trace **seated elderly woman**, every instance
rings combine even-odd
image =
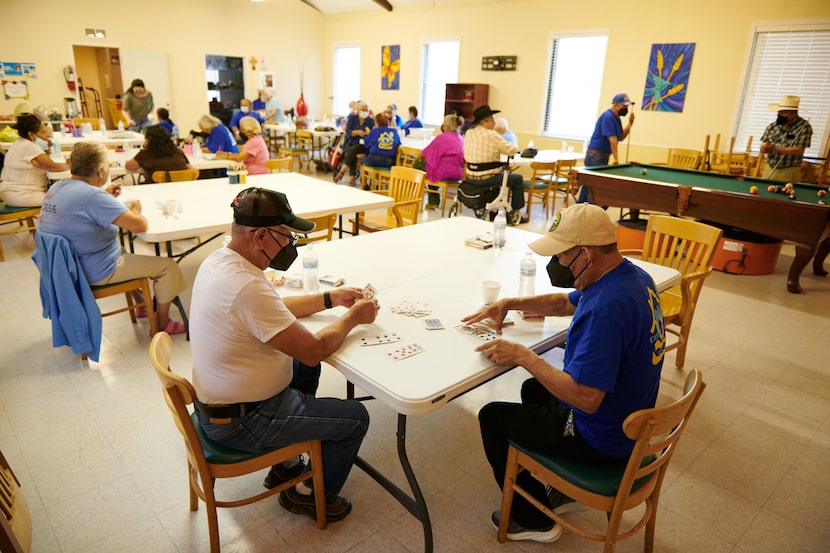
[[[364,146],[366,150],[366,155],[363,162],[364,165],[372,167],[391,167],[395,162],[398,148],[401,143],[397,128],[390,126],[390,121],[386,114],[381,113],[376,116],[377,126],[370,131],[368,135],[364,138]]]
[[[238,153],[238,149],[237,144],[233,136],[228,127],[224,125],[220,119],[214,116],[205,114],[198,120],[198,126],[202,132],[208,135],[204,143],[202,150],[207,153],[215,153],[220,151],[227,152]]]
[[[464,140],[458,129],[464,125],[463,117],[453,114],[448,114],[444,119],[441,128],[441,133],[436,137],[423,149],[420,157],[425,161],[426,178],[431,182],[450,181],[459,181],[464,179]],[[431,191],[428,196],[427,209],[437,209],[440,204],[440,194]],[[437,187],[428,186],[434,191]]]
[[[364,137],[368,135],[370,131],[375,125],[375,121],[370,115],[369,103],[361,100],[357,104],[357,112],[352,114],[348,118],[344,132],[343,159],[338,171],[334,172],[334,182],[338,183],[346,174],[350,175],[349,185],[354,185],[357,172],[357,156],[366,152],[363,142]]]
[[[15,126],[20,138],[14,142],[6,153],[0,186],[0,198],[8,205],[14,207],[36,207],[42,204],[47,188],[48,181],[46,175],[48,171],[57,172],[69,170],[69,164],[53,161],[49,156],[51,127],[44,125],[36,115],[26,113],[19,115]]]
[[[116,199],[121,191],[121,185],[109,185],[106,189],[101,187],[109,181],[109,160],[107,148],[98,142],[79,142],[73,149],[70,157],[71,177],[54,184],[45,196],[39,228],[43,231],[60,235],[67,239],[77,253],[86,278],[91,285],[105,285],[145,277],[152,279],[156,302],[156,320],[158,328],[170,334],[180,334],[186,331],[184,323],[169,318],[170,303],[185,289],[184,279],[177,263],[172,258],[131,254],[122,252],[117,239],[119,227],[135,233],[145,232],[148,228],[147,220],[142,214],[142,205],[135,199],[127,205]]]
[[[161,125],[154,125],[147,128],[145,132],[145,141],[144,148],[137,153],[135,157],[125,162],[125,168],[129,171],[141,171],[147,182],[154,182],[151,175],[155,171],[173,171],[191,168],[186,156],[174,143],[165,127]]]
[[[247,139],[243,146],[242,151],[237,153],[218,153],[216,157],[242,162],[246,165],[248,173],[252,175],[261,174],[266,174],[270,172],[264,165],[269,158],[269,153],[267,145],[261,135],[262,130],[259,122],[253,117],[243,117],[239,122],[240,128],[240,132],[244,134]]]

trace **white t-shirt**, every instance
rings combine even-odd
[[[31,160],[46,152],[30,140],[21,138],[13,143],[6,154],[2,174],[2,183],[0,189],[11,192],[46,192],[48,182],[45,171],[32,165]]]
[[[292,358],[266,344],[270,339],[293,324],[296,320],[261,270],[234,251],[225,247],[214,252],[201,264],[193,285],[190,316],[190,329],[193,366],[193,383],[200,401],[209,404],[227,404],[265,400],[278,394],[288,386],[292,378]]]

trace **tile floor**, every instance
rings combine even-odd
[[[664,487],[656,534],[657,552],[751,553],[825,552],[830,541],[830,356],[830,280],[804,273],[805,295],[791,295],[785,291],[785,275],[793,254],[792,246],[785,246],[774,275],[757,277],[713,273],[702,290],[686,366],[701,369],[709,385],[670,468]],[[193,514],[188,509],[184,451],[147,358],[147,323],[132,326],[126,314],[105,319],[101,363],[82,362],[66,348],[52,349],[50,323],[41,318],[36,269],[30,259],[32,239],[19,235],[3,238],[7,261],[0,263],[2,318],[0,322],[0,446],[21,480],[34,518],[34,553],[208,552],[205,509]],[[501,499],[482,452],[475,414],[484,403],[498,399],[517,399],[523,371],[515,370],[429,415],[410,419],[408,442],[412,461],[430,507],[437,552],[600,551],[600,546],[566,532],[556,544],[498,543],[488,521]],[[357,468],[342,492],[355,503],[352,515],[320,532],[311,519],[287,513],[274,499],[243,508],[219,511],[223,552],[414,552],[423,550],[421,528],[403,508]],[[370,402],[372,424],[361,454],[400,483],[404,482],[394,449],[395,414],[377,402]],[[663,373],[662,399],[675,397],[686,375],[674,368],[674,354],[668,354]],[[175,338],[174,369],[189,376],[190,344],[181,336]],[[326,366],[320,393],[343,396],[344,380],[334,369]],[[263,474],[220,485],[223,492],[259,489]],[[181,264],[191,281],[202,258],[217,245],[207,247]],[[642,551],[642,533],[620,544],[618,551]],[[545,227],[538,207],[527,228],[541,232]],[[579,513],[588,525],[603,522],[597,513]]]

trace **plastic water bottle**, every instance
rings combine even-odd
[[[106,123],[104,118],[103,117],[99,117],[99,130],[103,136],[106,132]]]
[[[494,247],[498,249],[504,248],[506,241],[506,231],[507,221],[505,209],[504,207],[500,207],[494,220],[493,239]]]
[[[123,132],[124,130],[124,126],[123,121],[119,120],[117,127],[117,129],[119,132]]]
[[[536,262],[533,256],[532,252],[526,252],[520,263],[520,270],[519,293],[519,297],[531,296],[535,295]]]
[[[319,288],[318,271],[319,260],[317,255],[313,248],[312,244],[305,245],[305,251],[302,259],[303,273],[303,289],[306,294],[312,294],[317,293]]]

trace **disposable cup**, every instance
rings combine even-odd
[[[484,304],[488,305],[493,303],[497,301],[500,292],[501,284],[496,281],[492,281],[488,280],[482,282],[482,296]]]
[[[175,215],[178,201],[174,199],[170,199],[165,202],[164,214],[169,215]]]

